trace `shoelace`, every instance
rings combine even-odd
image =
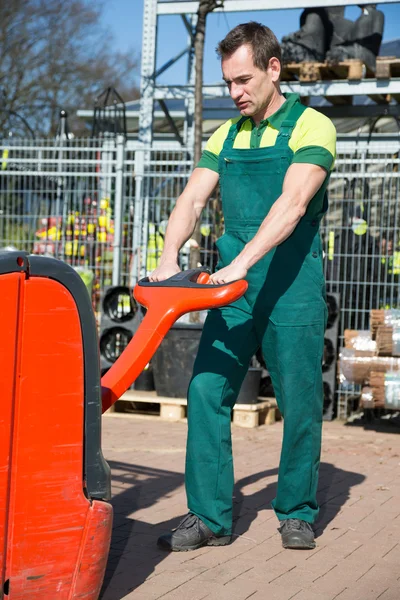
[[[286,522],[287,529],[292,530],[300,530],[305,529],[307,528],[307,524],[305,522],[298,519],[288,519]]]
[[[178,529],[188,529],[194,525],[196,525],[196,529],[200,534],[200,520],[196,516],[191,513],[188,513],[182,520],[179,524],[177,528]]]
[[[287,522],[287,528],[292,530],[301,530],[302,526],[300,520],[296,519],[288,519]]]

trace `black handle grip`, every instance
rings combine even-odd
[[[182,271],[163,281],[159,282],[150,282],[148,276],[138,281],[138,286],[153,287],[173,287],[196,288],[210,288],[210,284],[201,284],[197,283],[197,279],[200,274],[204,272],[210,274],[210,270],[207,268],[196,268]],[[213,287],[222,287],[230,284],[223,283],[225,284],[213,284]]]

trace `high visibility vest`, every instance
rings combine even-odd
[[[390,274],[396,275],[400,275],[400,251],[395,251],[392,256],[388,256],[388,266],[387,273]],[[386,257],[382,257],[381,262],[383,265],[386,264]]]
[[[5,170],[7,169],[7,165],[9,154],[9,149],[7,148],[3,149],[2,158],[1,170]]]
[[[156,227],[154,223],[149,223],[148,234],[147,250],[146,263],[146,268],[147,272],[151,272],[157,267],[158,261],[162,252],[164,245],[164,240]]]

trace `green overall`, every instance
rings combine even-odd
[[[313,523],[319,511],[316,496],[320,455],[323,404],[322,365],[326,309],[319,222],[326,210],[326,194],[328,176],[322,187],[311,201],[305,214],[290,237],[266,255],[249,270],[247,278],[249,286],[246,295],[232,305],[210,311],[206,320],[188,392],[188,432],[185,480],[189,511],[201,518],[216,535],[229,535],[232,530],[232,500],[234,479],[231,440],[231,413],[252,356],[261,347],[284,421],[284,432],[276,497],[272,504],[278,519],[297,518]],[[287,119],[282,124],[274,146],[254,149],[233,149],[233,143],[245,117],[231,127],[219,158],[219,170],[226,233],[217,241],[220,259],[217,268],[227,266],[254,236],[274,203],[282,193],[283,180],[294,155],[288,144],[292,132],[305,107],[298,103],[291,108]]]

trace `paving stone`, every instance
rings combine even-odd
[[[160,419],[144,420],[121,417],[103,419],[103,451],[112,468],[114,517],[113,538],[101,600],[270,600],[400,600],[399,560],[400,552],[400,457],[398,437],[393,433],[387,434],[344,425],[340,422],[324,423],[322,457],[318,497],[321,505],[319,522],[315,525],[317,549],[307,552],[283,550],[277,528],[279,524],[269,504],[276,493],[277,470],[282,436],[282,423],[250,430],[232,427],[236,482],[234,496],[234,543],[224,547],[205,547],[194,552],[178,553],[161,552],[156,545],[158,535],[176,526],[187,511],[184,487],[184,458],[186,438],[186,423],[166,423]]]

